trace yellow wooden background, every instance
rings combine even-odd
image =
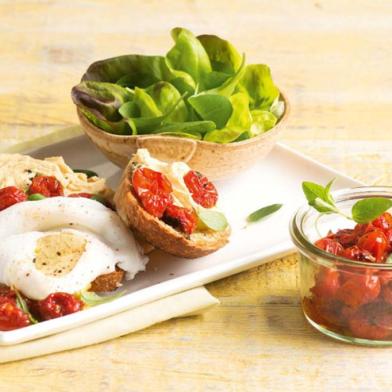
[[[175,26],[187,27],[197,33],[216,33],[230,40],[246,54],[248,62],[264,62],[270,65],[276,82],[288,94],[293,110],[283,142],[329,165],[368,183],[392,184],[392,166],[392,2],[376,0],[345,1],[341,0],[276,0],[272,1],[244,0],[183,1],[165,0],[134,1],[126,0],[31,1],[0,0],[0,148],[46,134],[77,121],[69,91],[77,83],[86,66],[94,60],[126,53],[164,53],[172,43],[168,31]],[[0,367],[0,391],[271,391],[389,390],[392,348],[379,350],[353,347],[331,341],[315,332],[305,323],[298,305],[296,292],[297,280],[295,257],[290,257],[209,285],[210,290],[223,304],[200,318],[178,319],[114,341],[92,347]]]

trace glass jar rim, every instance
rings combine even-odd
[[[342,265],[385,270],[392,270],[392,264],[363,262],[352,260],[326,252],[313,244],[307,237],[302,227],[304,220],[310,212],[315,211],[317,214],[317,210],[312,209],[307,203],[298,209],[291,219],[290,224],[290,233],[292,240],[298,249],[302,252],[312,254],[329,262],[335,265],[338,261],[340,265]],[[347,188],[332,192],[333,197],[337,203],[351,200],[362,199],[369,197],[379,197],[392,198],[392,186],[358,186],[360,187]]]

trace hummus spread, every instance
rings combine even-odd
[[[112,200],[113,191],[107,187],[105,179],[94,176],[89,178],[83,173],[75,173],[64,161],[63,157],[52,157],[41,160],[26,155],[16,154],[0,154],[0,189],[9,186],[15,186],[25,191],[29,188],[32,180],[36,175],[53,176],[63,185],[65,197],[70,194],[83,192],[102,195],[108,200]]]

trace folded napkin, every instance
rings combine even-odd
[[[87,346],[113,339],[150,326],[157,323],[173,318],[200,314],[209,308],[220,302],[203,287],[193,289],[158,300],[89,324],[54,335],[24,343],[0,348],[0,363],[3,363],[36,357],[53,353]]]
[[[57,334],[17,345],[0,347],[0,363],[15,361],[82,347],[110,340],[150,326],[157,323],[177,317],[181,317],[199,314],[220,302],[203,287],[199,287],[152,302],[106,318]],[[16,153],[21,153],[69,139],[81,134],[79,126],[56,131],[52,134],[36,139],[18,144],[8,148],[3,152]]]

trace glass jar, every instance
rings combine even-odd
[[[377,346],[392,346],[392,264],[354,261],[325,252],[314,245],[315,241],[327,235],[329,231],[335,232],[339,229],[353,228],[356,223],[335,214],[327,215],[322,215],[307,205],[298,210],[292,219],[290,226],[291,237],[300,254],[300,292],[303,312],[309,323],[318,330],[327,335],[339,340],[355,344]],[[338,191],[333,194],[337,207],[350,216],[352,205],[361,198],[378,197],[392,198],[392,187],[360,187]]]

